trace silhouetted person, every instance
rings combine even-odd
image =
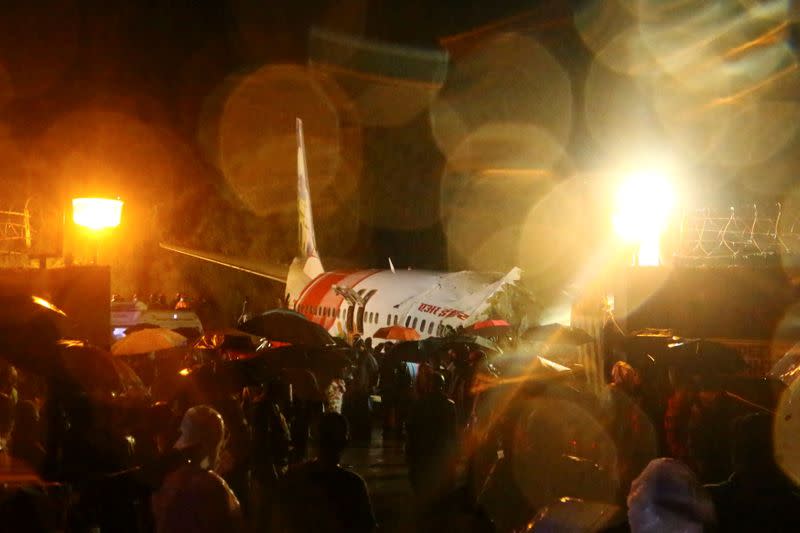
[[[188,410],[181,421],[181,436],[175,444],[177,450],[193,450],[190,460],[167,474],[161,487],[153,494],[152,505],[156,533],[173,533],[177,532],[208,533],[224,532],[233,533],[241,530],[241,519],[239,502],[224,480],[213,471],[218,464],[224,437],[225,428],[221,415],[209,406],[197,406]]]
[[[37,471],[42,467],[45,456],[45,452],[40,439],[40,419],[38,410],[35,404],[29,400],[24,400],[17,405],[14,427],[11,434],[9,449],[12,456],[24,462],[31,468]]]
[[[369,403],[370,397],[377,382],[379,371],[378,364],[372,353],[371,344],[371,339],[367,338],[365,342],[361,343],[357,352],[356,366],[353,380],[348,386],[345,395],[343,409],[350,423],[352,436],[354,440],[368,443],[371,438],[371,421]]]
[[[631,483],[655,456],[656,448],[656,436],[651,422],[640,406],[642,381],[638,372],[626,362],[617,361],[611,370],[612,381],[607,388],[608,415],[607,422],[607,429],[617,449],[617,469],[620,481],[619,486],[620,496],[623,501],[627,496]]]
[[[431,379],[432,392],[418,399],[412,407],[407,426],[406,457],[411,485],[417,495],[424,503],[438,497],[452,489],[457,447],[457,426],[455,404],[444,394],[445,380],[441,374],[435,374]]]
[[[10,395],[0,392],[0,450],[4,450],[7,448],[11,433],[14,421],[14,402]]]
[[[698,402],[698,392],[692,376],[677,368],[669,368],[669,378],[673,391],[667,402],[667,407],[664,416],[664,429],[668,451],[670,456],[683,461],[689,464],[691,459],[689,455],[689,427],[692,412]]]
[[[277,486],[289,463],[291,444],[291,436],[287,422],[281,411],[279,399],[280,382],[271,382],[267,387],[265,392],[255,399],[252,406],[251,425],[252,429],[251,474],[251,482],[255,502],[253,513],[257,530],[262,531],[268,530],[271,522],[271,508],[277,495]]]
[[[328,412],[321,415],[319,422],[319,457],[315,460],[291,467],[281,484],[279,517],[277,531],[288,533],[308,533],[315,532],[338,533],[361,533],[374,531],[376,526],[371,504],[365,482],[359,475],[340,466],[339,461],[348,441],[348,429],[346,420],[340,413]]]
[[[0,362],[0,393],[7,394],[11,399],[14,406],[18,402],[19,396],[18,390],[19,376],[15,367],[4,362]]]
[[[782,473],[774,460],[773,447],[772,418],[766,414],[751,414],[736,420],[733,430],[732,457],[734,472],[728,480],[720,484],[707,485],[716,508],[717,518],[721,531],[800,531],[800,499],[794,486]]]

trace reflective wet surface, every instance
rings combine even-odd
[[[392,438],[383,439],[381,430],[374,430],[370,444],[354,442],[345,453],[343,464],[359,473],[366,481],[369,489],[373,507],[381,531],[399,532],[413,530],[415,502],[408,479],[404,455],[403,443],[400,439]]]

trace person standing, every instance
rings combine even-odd
[[[455,403],[445,395],[445,377],[437,373],[431,377],[431,391],[413,404],[408,421],[406,448],[406,456],[410,482],[415,493],[423,503],[428,503],[450,491],[454,485],[454,475],[457,451],[457,424]]]
[[[283,476],[290,461],[291,437],[289,427],[280,407],[283,384],[276,380],[267,385],[266,390],[253,402],[252,413],[251,487],[253,498],[252,517],[258,531],[268,531],[272,521],[271,512],[277,492],[279,479]]]
[[[345,397],[344,406],[351,425],[353,439],[359,442],[370,443],[372,429],[369,403],[371,395],[377,382],[379,370],[377,361],[373,355],[370,344],[365,342],[360,347],[357,353],[356,367],[353,380]]]
[[[224,531],[234,533],[242,530],[242,521],[239,501],[227,484],[214,470],[218,465],[225,432],[222,416],[210,407],[202,405],[190,408],[185,414],[180,427],[181,435],[174,447],[187,453],[190,460],[167,474],[161,486],[152,496],[152,506],[156,533],[192,532],[196,533]]]
[[[279,507],[276,513],[276,531],[283,533],[313,533],[317,532],[336,533],[371,533],[377,528],[366,484],[358,474],[340,466],[341,456],[348,443],[348,427],[346,419],[337,412],[326,412],[320,416],[318,431],[319,437],[319,456],[314,460],[290,467],[279,488]]]

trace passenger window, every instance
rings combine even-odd
[[[389,326],[391,325],[392,317],[390,314],[388,315],[387,316],[387,320],[386,325]]]
[[[429,329],[428,334],[431,335],[433,334],[433,328],[434,324],[432,321],[429,326]]]
[[[399,316],[398,315],[394,315],[394,325],[398,325]]]
[[[426,321],[427,320],[423,319],[420,325],[420,331],[424,333],[426,325]]]
[[[414,317],[412,325],[412,329],[416,329],[417,325],[417,321],[418,321],[417,317]]]
[[[411,317],[409,316],[407,316],[405,322],[405,327],[409,327]]]

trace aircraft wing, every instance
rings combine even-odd
[[[166,243],[160,243],[159,246],[163,249],[226,267],[230,268],[275,281],[285,283],[287,278],[288,266],[272,265],[267,265],[251,259],[245,258],[231,258],[225,255],[190,249]]]

